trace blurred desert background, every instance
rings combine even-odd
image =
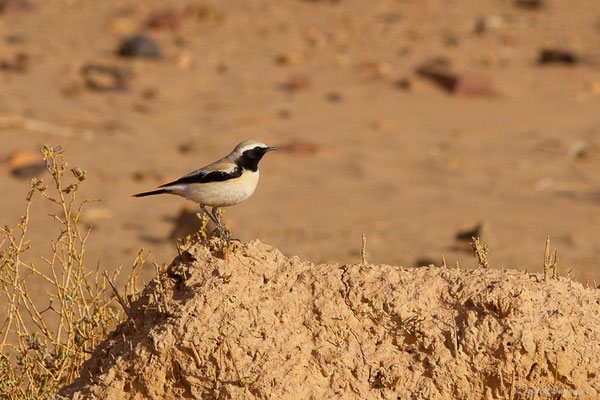
[[[224,156],[241,140],[254,138],[282,148],[261,161],[261,179],[255,194],[245,203],[226,210],[224,221],[243,242],[258,238],[283,252],[316,262],[359,262],[362,232],[366,233],[369,262],[408,266],[440,264],[442,253],[449,265],[477,266],[468,242],[473,229],[490,247],[490,266],[541,272],[546,235],[558,250],[560,271],[582,281],[599,280],[600,241],[600,10],[597,1],[428,0],[334,1],[158,1],[0,0],[0,223],[14,225],[22,214],[30,179],[39,173],[39,150],[44,144],[61,145],[70,164],[88,172],[79,196],[104,200],[90,205],[82,218],[82,226],[94,226],[86,247],[87,263],[108,271],[131,264],[140,247],[152,251],[151,261],[168,264],[176,254],[175,238],[186,231],[178,217],[196,210],[195,205],[174,195],[135,199],[130,195],[151,189]],[[47,215],[52,209],[46,202],[35,201],[30,235],[35,252],[44,253],[57,228]],[[146,276],[152,276],[153,268],[149,262]]]

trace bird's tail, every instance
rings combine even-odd
[[[159,189],[157,190],[146,192],[144,192],[132,195],[132,197],[143,197],[147,196],[160,194],[167,193],[170,191],[166,189]]]

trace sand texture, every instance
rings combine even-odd
[[[214,256],[206,245],[195,245],[174,260],[161,281],[152,280],[132,308],[135,325],[125,321],[97,349],[81,370],[81,377],[60,392],[65,398],[184,399],[332,399],[482,399],[531,398],[532,389],[540,394],[563,393],[563,398],[597,398],[600,388],[600,326],[600,292],[565,278],[544,282],[542,276],[513,270],[462,270],[432,267],[408,268],[386,265],[352,265],[316,264],[283,255],[280,251],[257,240],[244,244],[226,260]]]

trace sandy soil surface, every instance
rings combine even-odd
[[[542,274],[492,269],[461,270],[435,267],[411,268],[366,264],[353,265],[315,264],[284,256],[280,251],[257,241],[248,242],[225,260],[214,256],[207,245],[192,246],[173,261],[160,280],[152,281],[129,312],[133,319],[120,325],[97,349],[81,370],[81,377],[60,392],[65,398],[178,399],[468,399],[597,398],[600,391],[600,325],[596,322],[600,307],[599,291],[565,278],[544,282]]]
[[[94,226],[87,253],[89,263],[111,271],[119,264],[129,265],[140,247],[153,250],[152,261],[167,262],[176,254],[171,236],[177,215],[192,205],[177,197],[131,198],[131,194],[149,189],[222,157],[244,138],[258,138],[271,145],[288,146],[286,151],[271,154],[261,163],[261,181],[252,199],[226,212],[225,221],[243,241],[259,238],[289,254],[320,262],[358,262],[361,233],[367,233],[369,261],[409,266],[436,262],[445,254],[448,264],[474,265],[468,246],[455,240],[456,233],[485,221],[492,266],[540,271],[546,235],[559,250],[559,267],[582,281],[598,279],[600,204],[600,71],[599,61],[600,15],[596,0],[581,0],[576,8],[566,1],[547,0],[539,8],[518,6],[515,1],[438,0],[376,1],[268,1],[260,0],[169,2],[170,17],[155,15],[166,7],[162,1],[116,2],[7,0],[0,11],[0,160],[0,215],[2,223],[15,223],[22,212],[28,179],[12,175],[10,157],[20,151],[37,151],[43,144],[62,145],[71,163],[89,171],[83,194],[105,201],[92,207],[85,220]],[[481,74],[490,82],[478,96],[449,92],[415,70],[434,58],[445,58],[458,74]],[[139,32],[157,41],[163,57],[159,59],[122,58],[115,53],[123,39]],[[40,224],[30,230],[35,244],[46,246],[50,208],[35,208]],[[573,53],[575,63],[537,63],[542,49],[563,49]],[[83,77],[82,68],[87,64],[131,69],[118,79],[97,70]]]

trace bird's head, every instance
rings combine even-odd
[[[263,143],[256,140],[247,140],[238,144],[233,151],[233,154],[236,160],[236,164],[241,168],[253,171],[257,171],[258,167],[258,163],[266,153],[278,149],[277,147],[272,147],[268,146]]]

